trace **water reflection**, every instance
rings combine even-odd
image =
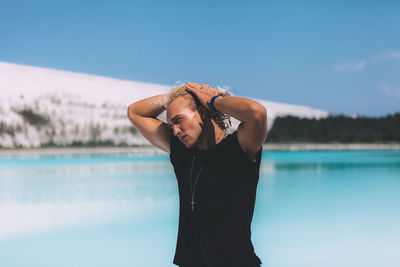
[[[178,202],[177,181],[167,155],[85,155],[69,156],[0,157],[0,259],[8,266],[43,266],[70,266],[86,262],[85,266],[127,266],[173,266],[172,261],[177,232]],[[400,151],[342,151],[276,152],[264,151],[260,169],[260,177],[252,227],[252,238],[256,252],[266,266],[372,266],[371,262],[380,262],[390,266],[400,266],[400,257],[395,252],[400,250],[400,215],[397,211],[400,201]],[[41,254],[32,252],[32,248],[44,251],[50,251],[59,259],[73,258],[73,262],[59,260],[56,264]],[[157,259],[150,254],[156,249],[162,255]],[[114,265],[122,259],[127,259],[124,263]],[[19,264],[20,255],[26,255]],[[99,243],[99,236],[105,239]],[[106,253],[97,253],[103,249]],[[127,251],[122,256],[120,251]],[[85,256],[79,253],[85,251]]]
[[[177,203],[176,184],[169,161],[164,157],[143,158],[131,157],[110,158],[96,157],[80,157],[76,158],[64,157],[39,157],[37,158],[12,158],[2,159],[0,173],[0,236],[0,240],[24,234],[46,231],[61,228],[86,225],[111,221],[130,220],[135,221],[148,219],[156,212],[175,212]]]

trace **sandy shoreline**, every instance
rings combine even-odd
[[[63,148],[36,148],[28,149],[24,148],[20,149],[0,149],[0,156],[11,155],[52,155],[85,154],[124,154],[147,155],[166,155],[168,154],[152,146],[146,147],[95,147],[75,148],[71,147]],[[400,150],[400,144],[326,144],[317,144],[310,143],[306,144],[266,144],[262,147],[264,151],[300,151],[323,150]]]

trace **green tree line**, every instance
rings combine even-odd
[[[269,131],[266,139],[266,143],[400,143],[400,112],[393,115],[388,115],[384,117],[364,117],[360,116],[355,118],[343,115],[331,115],[325,118],[317,119],[298,118],[293,116],[277,117],[274,122],[272,127]]]

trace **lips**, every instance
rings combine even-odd
[[[182,136],[184,137],[180,137],[180,140],[183,141],[186,136],[187,138],[187,135]]]

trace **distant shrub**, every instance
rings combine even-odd
[[[130,132],[135,135],[136,135],[138,131],[134,126],[130,126],[129,128],[129,132]]]
[[[16,132],[22,132],[22,130],[23,130],[21,125],[19,124],[16,125],[16,130],[15,128]]]
[[[91,140],[85,144],[88,146],[115,146],[115,142],[113,140],[109,139],[105,140]]]
[[[57,145],[53,140],[50,140],[49,142],[41,144],[41,147],[57,147],[61,145]]]
[[[70,144],[57,144],[52,140],[49,141],[49,142],[41,144],[41,147],[100,147],[110,147],[116,146],[115,142],[113,140],[109,139],[107,140],[91,140],[87,142],[83,142],[80,140],[76,140],[74,141]]]
[[[75,147],[79,147],[84,146],[84,143],[83,142],[79,140],[80,141],[73,141],[71,145],[71,146]]]
[[[139,132],[138,131],[133,125],[131,126],[124,126],[120,128],[119,132],[121,132],[123,134],[127,133],[131,133],[131,134],[135,135]],[[115,129],[114,130],[115,132]]]
[[[56,96],[52,95],[50,99],[51,103],[53,104],[60,105],[61,104],[61,100]]]
[[[80,130],[79,127],[79,125],[75,125],[74,132],[75,135],[78,135]]]
[[[28,109],[18,110],[14,109],[14,111],[20,115],[26,121],[30,124],[34,126],[36,126],[40,128],[41,126],[48,125],[50,121],[46,116],[36,113],[30,108],[26,108]]]
[[[128,145],[126,141],[122,141],[120,142],[119,142],[118,146],[121,147],[127,147]]]
[[[90,132],[91,140],[96,141],[101,134],[101,127],[99,123],[95,124],[97,125],[90,124]]]
[[[79,140],[80,141],[74,141],[69,145],[67,146],[78,147],[88,147],[105,146],[115,146],[115,142],[113,140],[109,139],[105,140],[91,140],[87,142],[83,142]]]
[[[10,136],[14,136],[15,134],[14,127],[11,125],[9,125],[2,121],[0,121],[0,135],[7,134],[12,135]]]

